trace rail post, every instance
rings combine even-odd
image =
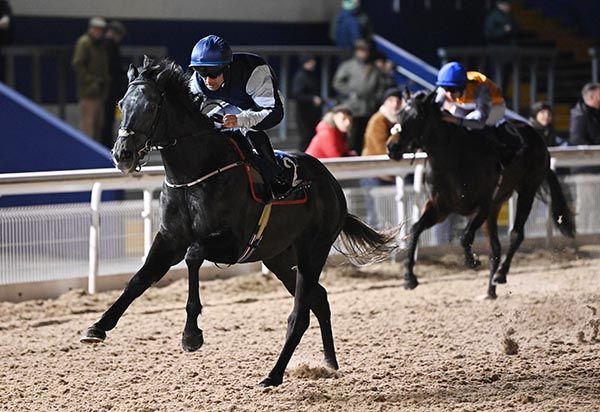
[[[552,208],[550,202],[548,202],[547,216],[546,225],[546,248],[548,248],[552,245],[553,231],[553,219]],[[556,158],[552,157],[550,159],[550,169],[555,172],[556,169]]]
[[[402,248],[406,247],[404,239],[406,235],[406,213],[405,206],[404,202],[405,188],[404,176],[396,176],[395,179],[396,191],[395,200],[397,208],[397,222],[400,227],[400,247]]]
[[[91,218],[89,244],[89,260],[88,283],[88,293],[92,294],[96,293],[96,281],[98,276],[99,268],[100,223],[99,208],[101,200],[102,188],[102,184],[99,182],[95,182],[93,186],[91,194]]]
[[[141,215],[143,219],[144,225],[144,255],[143,260],[145,260],[149,253],[152,243],[153,228],[152,209],[153,191],[149,189],[143,189],[143,210]]]

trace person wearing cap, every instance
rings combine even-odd
[[[334,44],[345,49],[352,49],[356,41],[360,39],[365,39],[371,42],[372,34],[372,30],[370,21],[368,16],[361,8],[360,0],[342,0],[341,4],[342,8],[332,21],[330,28],[330,37]]]
[[[305,55],[300,58],[301,67],[295,74],[292,81],[292,91],[291,95],[295,100],[295,116],[297,128],[300,138],[298,147],[300,151],[305,151],[309,144],[314,134],[316,125],[318,124],[322,116],[322,108],[324,101],[320,94],[320,85],[319,80],[315,72],[316,64],[315,56]]]
[[[386,143],[391,134],[390,130],[398,121],[398,116],[403,106],[402,90],[398,88],[390,88],[384,93],[383,102],[376,113],[372,115],[367,124],[365,132],[363,149],[361,154],[362,156],[387,154]]]
[[[494,126],[502,120],[506,111],[506,105],[500,88],[485,75],[475,71],[467,71],[459,62],[451,62],[446,64],[439,70],[436,83],[438,87],[436,100],[446,111],[441,118],[445,121],[472,129],[482,129],[486,126]]]
[[[119,21],[114,20],[107,23],[105,35],[105,41],[109,59],[109,74],[111,79],[108,97],[105,102],[104,113],[105,111],[105,119],[104,126],[102,130],[102,143],[107,147],[112,148],[113,142],[116,102],[122,98],[126,91],[128,82],[126,72],[122,62],[122,56],[120,50],[123,38],[126,34],[126,27]]]
[[[104,121],[104,103],[108,95],[110,84],[110,78],[108,64],[108,53],[103,38],[106,23],[104,19],[99,17],[95,17],[89,20],[87,32],[77,39],[73,55],[72,64],[75,71],[77,80],[77,94],[80,110],[80,129],[86,134],[101,143],[102,137],[101,133]]]
[[[246,53],[233,53],[228,43],[219,36],[209,35],[199,40],[192,50],[190,66],[194,71],[189,86],[192,93],[208,101],[221,101],[227,104],[223,117],[222,128],[238,130],[248,138],[261,160],[259,166],[264,175],[273,197],[284,194],[290,184],[283,179],[280,167],[277,163],[272,145],[265,131],[278,125],[284,116],[284,109],[278,81],[272,69],[266,61],[258,55]]]
[[[556,130],[553,124],[553,113],[552,106],[549,104],[541,101],[534,103],[531,107],[529,120],[534,129],[543,137],[548,147],[557,146],[563,146],[568,143],[557,135]]]
[[[358,154],[348,147],[347,136],[352,124],[352,113],[349,108],[339,105],[334,107],[324,115],[322,120],[317,126],[315,135],[306,150],[306,153],[316,158],[331,158],[340,157],[355,156]]]
[[[353,124],[350,134],[349,147],[360,154],[363,145],[365,128],[371,115],[376,112],[382,95],[384,91],[382,84],[387,84],[386,76],[375,66],[371,58],[371,46],[366,40],[357,40],[353,58],[342,62],[335,73],[333,80],[333,88],[338,94],[342,104],[346,106],[353,112]]]

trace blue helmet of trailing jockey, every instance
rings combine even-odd
[[[232,52],[228,43],[220,37],[215,35],[209,35],[199,40],[194,47],[191,54],[191,61],[189,67],[215,67],[224,66],[232,62]]]
[[[446,64],[439,70],[437,78],[436,85],[442,87],[447,87],[464,88],[467,82],[467,74],[465,69],[460,63],[456,62],[451,62]]]

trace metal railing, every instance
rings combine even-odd
[[[56,81],[56,101],[59,116],[63,121],[66,117],[67,93],[69,82],[74,82],[74,73],[70,65],[73,47],[69,46],[57,45],[59,46],[8,46],[0,48],[0,58],[4,59],[5,73],[4,82],[11,87],[18,90],[17,79],[17,67],[25,72],[30,71],[17,64],[17,60],[21,61],[25,59],[30,68],[31,74],[31,98],[38,104],[43,103],[42,92],[45,82]],[[168,48],[160,46],[122,46],[121,51],[124,61],[133,62],[140,65],[144,54],[160,57],[166,57]],[[56,77],[47,75],[55,70]]]
[[[596,48],[590,48],[588,51],[590,57],[591,65],[591,81],[597,83],[599,79],[599,61],[600,49]]]
[[[73,220],[61,220],[60,206],[47,206],[43,211],[37,210],[37,215],[42,214],[48,222],[34,227],[47,242],[60,240],[61,246],[55,254],[54,264],[65,264],[60,259],[76,255],[80,262],[86,249],[88,258],[88,288],[91,294],[96,290],[96,280],[101,271],[98,264],[101,256],[106,256],[110,244],[117,242],[102,236],[102,229],[112,225],[122,229],[126,218],[139,212],[138,206],[115,203],[101,205],[101,194],[103,190],[118,189],[143,190],[142,213],[142,222],[130,230],[143,232],[143,240],[130,248],[135,251],[134,257],[124,256],[117,264],[125,262],[130,258],[137,259],[148,252],[155,231],[157,219],[157,202],[153,200],[153,193],[162,186],[165,170],[161,167],[147,167],[142,172],[131,175],[123,175],[120,171],[109,169],[5,174],[0,175],[0,196],[33,193],[76,192],[92,191],[91,209],[81,207],[70,214],[78,217]],[[391,161],[385,156],[375,156],[337,159],[323,159],[324,163],[338,180],[349,180],[386,175],[397,175],[393,208],[382,196],[379,200],[380,204],[387,204],[385,210],[395,210],[396,215],[395,224],[418,218],[419,210],[419,197],[423,191],[423,175],[426,153],[407,154],[402,161]],[[29,259],[32,263],[45,247],[43,241],[39,244],[28,243],[23,236],[27,224],[32,225],[32,217],[25,208],[17,209],[0,209],[0,236],[11,248],[14,241],[20,248],[19,259]],[[562,167],[592,165],[600,165],[600,146],[551,148],[552,167]],[[89,241],[69,232],[69,228],[89,224]],[[113,210],[129,206],[129,212],[116,214],[112,224],[107,214],[107,206]],[[411,173],[415,175],[413,188],[405,190],[405,176]],[[553,235],[549,215],[547,212],[546,236],[550,240]],[[356,209],[352,196],[348,196],[350,210]],[[18,217],[20,224],[12,225],[10,215]],[[590,205],[584,206],[593,210],[598,201],[594,201]],[[512,226],[513,213],[509,213],[509,227]],[[82,267],[72,268],[78,273],[82,273]],[[10,278],[10,283],[18,280]],[[63,276],[72,276],[67,272]]]
[[[512,78],[512,110],[518,112],[520,108],[521,82],[521,69],[525,67],[529,75],[529,100],[530,106],[538,100],[538,92],[540,81],[540,73],[545,71],[546,81],[546,96],[544,100],[553,105],[555,96],[555,76],[557,51],[553,49],[515,47],[508,46],[504,47],[450,47],[438,49],[438,53],[443,65],[451,60],[459,60],[465,62],[470,67],[474,67],[483,72],[490,61],[493,66],[494,80],[500,88],[506,90],[503,83],[505,67],[510,66]]]

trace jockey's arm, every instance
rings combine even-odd
[[[475,102],[476,106],[474,110],[465,116],[459,124],[468,128],[477,130],[482,129],[485,127],[492,108],[492,99],[488,87],[481,85],[476,92],[476,100]]]
[[[245,110],[236,115],[238,127],[243,127],[248,129],[265,130],[274,127],[282,120],[284,111],[281,97],[275,85],[269,66],[267,64],[256,67],[252,73],[246,85],[246,91],[253,100],[256,106],[254,110]]]

